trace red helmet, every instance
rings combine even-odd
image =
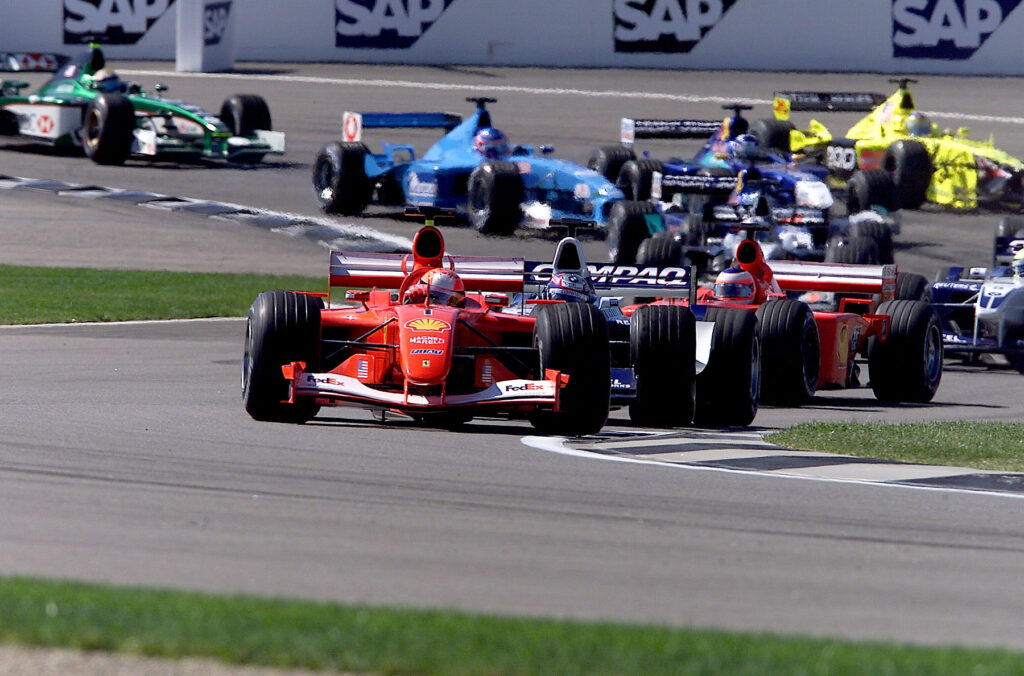
[[[426,272],[417,283],[407,291],[407,296],[419,299],[429,297],[432,302],[440,305],[461,306],[465,300],[465,287],[460,277],[454,272],[445,268],[435,268]]]
[[[750,273],[740,268],[728,268],[720,273],[716,279],[714,292],[716,298],[727,300],[751,300],[755,292],[754,280]]]

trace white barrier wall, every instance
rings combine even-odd
[[[233,0],[234,56],[240,60],[445,64],[634,67],[1024,75],[1024,52],[1018,42],[1024,31],[1024,0]],[[107,50],[113,58],[166,59],[175,58],[175,13],[187,0],[57,0],[18,2],[0,3],[0,42],[7,51],[67,51],[89,31],[113,43]]]

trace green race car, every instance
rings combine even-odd
[[[776,92],[774,103],[775,119],[758,121],[763,143],[789,151],[805,160],[816,160],[829,168],[831,181],[838,187],[846,187],[851,211],[876,205],[892,208],[919,208],[925,201],[957,209],[985,208],[1018,211],[1024,204],[1024,162],[995,147],[992,139],[978,140],[968,138],[968,129],[942,130],[915,107],[914,98],[908,87],[915,80],[905,79],[892,80],[899,88],[890,97],[872,93]],[[820,122],[812,119],[807,130],[796,130],[789,120],[790,110],[825,111],[871,111],[847,131],[844,137],[835,136]]]
[[[27,95],[21,93],[29,84],[23,81],[0,81],[0,135],[19,136],[57,147],[81,147],[92,160],[100,164],[121,164],[131,156],[159,160],[190,160],[198,158],[220,158],[241,163],[258,163],[266,154],[284,154],[284,133],[272,131],[270,110],[262,97],[246,94],[233,95],[225,100],[218,116],[195,105],[162,97],[166,87],[157,84],[151,96],[136,83],[125,83],[107,66],[100,47],[92,45],[88,51],[73,59],[53,54],[0,54],[0,71],[42,71],[55,73],[37,92]]]

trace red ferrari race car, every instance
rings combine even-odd
[[[713,288],[703,289],[697,300],[712,307],[744,307],[754,309],[759,320],[762,349],[762,402],[797,406],[808,401],[818,389],[851,387],[859,384],[858,354],[867,357],[871,387],[877,399],[886,402],[926,402],[932,399],[941,381],[943,352],[939,320],[932,306],[922,300],[896,299],[896,295],[911,296],[904,287],[919,276],[910,274],[898,280],[896,266],[765,260],[759,244],[747,238],[736,247],[734,266],[720,273]],[[812,293],[826,295],[832,300],[827,309],[812,310],[811,304],[787,295]]]
[[[405,414],[428,424],[456,426],[479,414],[525,416],[542,432],[579,436],[599,431],[608,417],[610,394],[609,340],[605,318],[594,305],[574,303],[553,303],[528,316],[497,311],[508,304],[507,292],[523,291],[523,260],[446,255],[440,231],[429,225],[415,235],[411,255],[332,252],[327,294],[275,290],[261,293],[250,307],[244,350],[242,393],[245,410],[256,420],[302,423],[314,417],[322,406],[346,405]]]

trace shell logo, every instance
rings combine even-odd
[[[429,317],[421,317],[409,321],[404,324],[405,328],[415,331],[442,331],[451,329],[451,323],[440,319]]]
[[[848,362],[850,344],[849,341],[849,330],[847,325],[843,324],[840,329],[839,336],[836,347],[836,351],[837,363],[844,365]]]

